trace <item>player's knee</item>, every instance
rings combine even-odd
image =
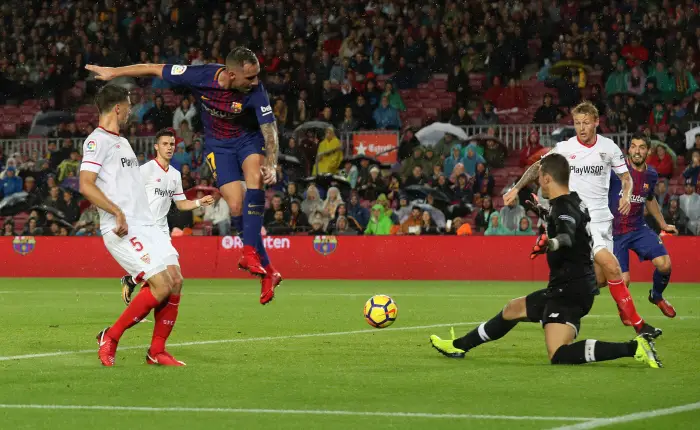
[[[665,256],[656,266],[656,267],[658,271],[664,273],[668,273],[670,272],[672,267],[671,264],[670,258],[666,257]]]
[[[181,294],[182,289],[184,281],[184,278],[179,274],[177,274],[172,277],[172,282],[171,293],[174,294]]]
[[[262,175],[259,169],[245,172],[245,182],[248,189],[255,189],[259,188],[262,181]]]
[[[240,216],[242,213],[242,202],[238,201],[234,201],[226,203],[229,205],[230,213],[231,216]]]
[[[522,297],[517,299],[513,299],[508,302],[503,309],[502,313],[504,320],[515,320],[523,318],[525,313],[524,299]]]

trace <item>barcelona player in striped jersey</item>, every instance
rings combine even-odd
[[[244,246],[243,255],[239,262],[239,267],[261,278],[261,305],[273,300],[275,289],[282,280],[280,273],[272,267],[263,244],[261,232],[265,198],[263,186],[276,183],[276,168],[279,145],[277,127],[267,93],[259,81],[260,65],[254,53],[246,48],[240,47],[233,50],[227,57],[225,65],[203,65],[199,66],[158,64],[142,64],[113,68],[88,65],[87,69],[95,73],[97,79],[106,81],[119,77],[133,77],[156,76],[173,84],[188,87],[199,100],[205,136],[205,157],[220,190],[231,211],[232,227],[242,234]]]
[[[631,199],[631,208],[628,214],[622,215],[617,209],[622,190],[622,183],[615,175],[611,175],[609,198],[610,209],[614,215],[613,226],[614,253],[620,263],[625,283],[629,285],[630,281],[629,264],[629,250],[634,251],[641,261],[650,260],[654,264],[653,285],[648,298],[650,302],[657,305],[665,316],[673,318],[677,313],[670,303],[663,298],[663,293],[669,282],[671,273],[671,263],[669,255],[660,238],[644,221],[644,211],[645,207],[657,222],[662,230],[668,233],[679,234],[675,226],[666,224],[654,195],[655,186],[658,180],[658,174],[654,168],[645,164],[650,145],[643,134],[635,134],[632,138],[629,146],[627,163],[633,180],[633,187]]]

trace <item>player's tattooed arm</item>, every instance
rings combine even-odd
[[[504,204],[509,205],[517,196],[519,191],[531,183],[535,181],[538,177],[540,165],[540,161],[538,160],[527,169],[521,178],[504,196]]]
[[[276,169],[279,146],[278,130],[275,120],[273,122],[261,125],[261,131],[264,138],[266,153],[266,158],[265,163],[268,168]]]
[[[622,215],[626,215],[629,213],[631,206],[631,194],[633,187],[633,181],[631,176],[629,172],[625,172],[617,175],[622,183],[622,196],[619,201],[619,206],[618,210]]]

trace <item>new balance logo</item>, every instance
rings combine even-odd
[[[557,318],[559,315],[559,313],[551,313],[549,316],[549,318]]]

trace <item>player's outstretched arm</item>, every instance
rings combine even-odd
[[[117,225],[114,231],[118,236],[122,237],[128,233],[128,228],[125,217],[121,209],[108,198],[104,194],[96,185],[97,173],[81,169],[79,177],[79,190],[81,194],[93,204],[99,208],[115,216]]]
[[[662,214],[657,200],[653,197],[646,200],[646,206],[649,212],[654,218],[658,224],[661,230],[676,235],[680,234],[679,233],[676,227],[672,225],[667,224]]]
[[[195,200],[185,200],[175,201],[176,207],[181,211],[191,211],[196,209],[200,207],[204,207],[212,205],[214,202],[213,196],[204,196],[203,198]]]
[[[539,172],[540,165],[540,161],[537,161],[528,168],[525,172],[521,178],[515,185],[515,186],[504,195],[504,205],[509,205],[517,196],[519,191],[537,179]]]
[[[85,68],[90,71],[96,74],[96,79],[104,81],[108,81],[120,77],[139,77],[154,76],[163,79],[163,72],[164,64],[138,64],[134,65],[121,67],[105,67],[94,65],[86,65]]]
[[[279,147],[278,132],[276,122],[272,121],[261,125],[260,128],[264,138],[266,153],[265,162],[263,168],[263,179],[264,183],[270,185],[276,183],[276,176],[277,160]]]

